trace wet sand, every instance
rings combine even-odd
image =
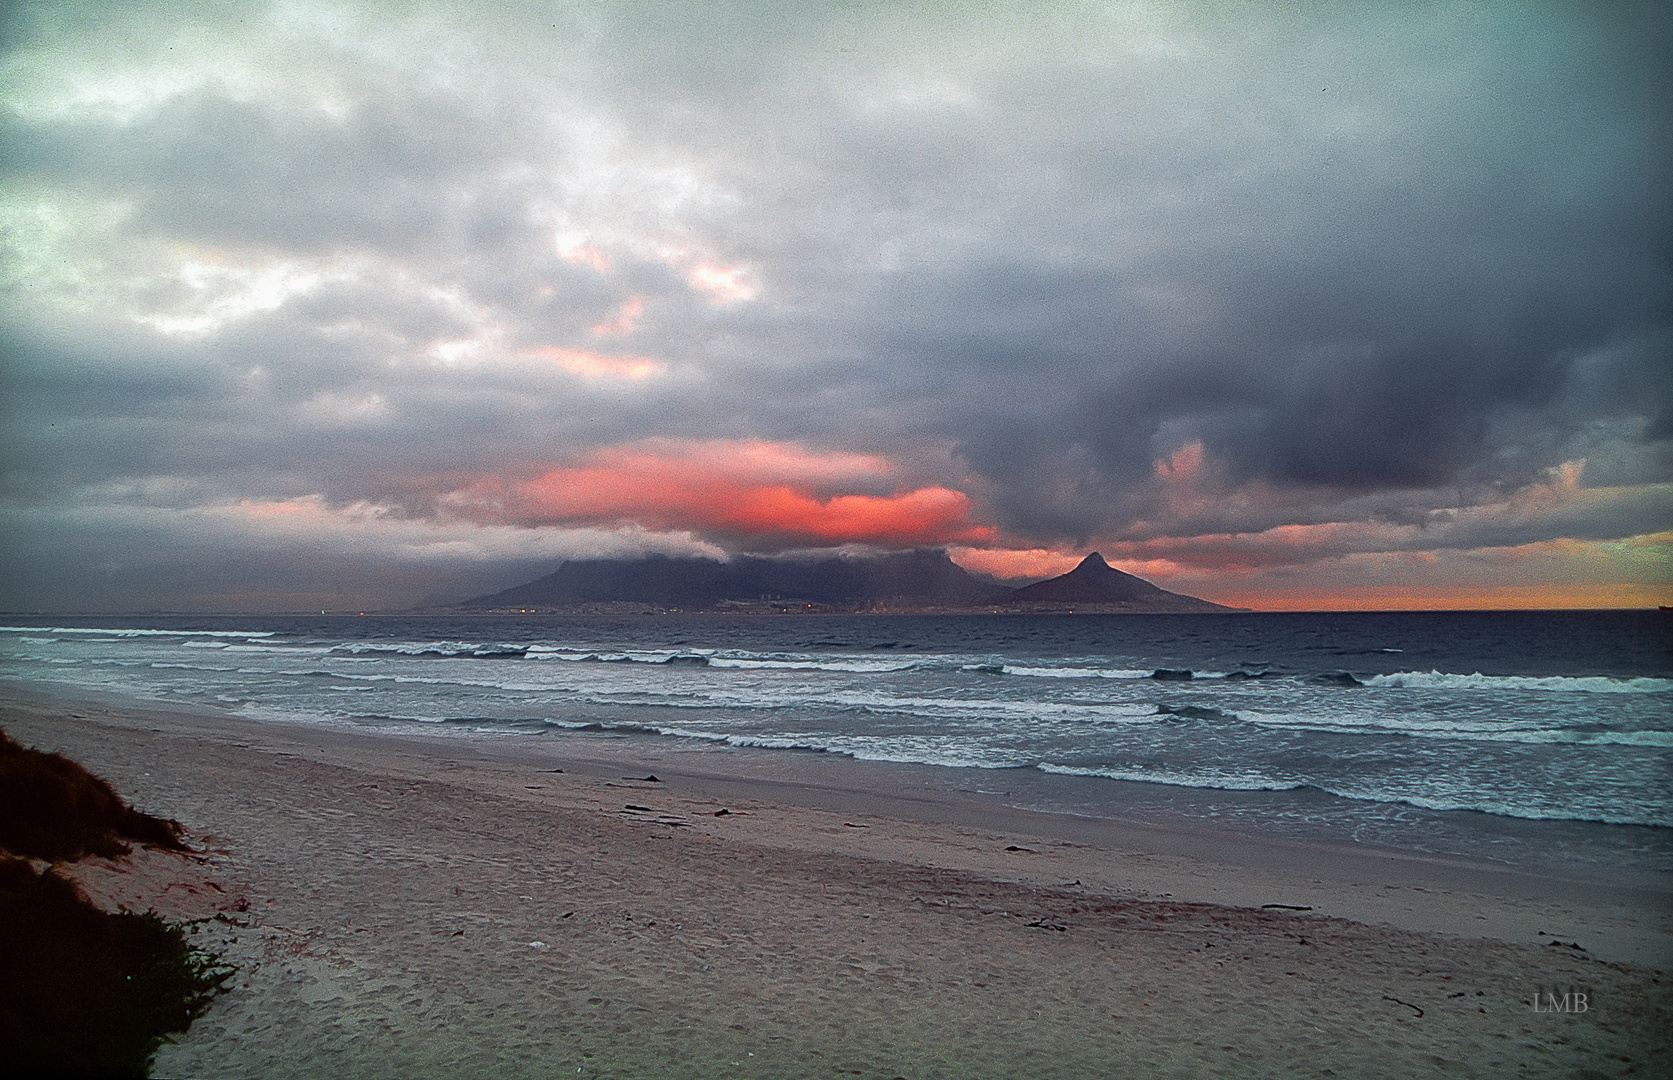
[[[85,865],[77,874],[101,901],[200,919],[197,938],[241,967],[233,989],[157,1060],[158,1076],[1080,1077],[1185,1076],[1667,1075],[1673,1073],[1670,884],[1653,876],[1597,873],[1587,881],[1371,850],[1026,813],[926,781],[924,772],[809,755],[676,750],[656,741],[579,735],[476,740],[378,735],[7,690],[0,700],[0,724],[25,744],[65,752],[107,778],[140,809],[182,820],[200,856],[139,852],[131,861]],[[1586,1012],[1537,1010],[1564,998]]]

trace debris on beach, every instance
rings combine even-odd
[[[1388,995],[1383,995],[1382,1000],[1392,1002],[1413,1009],[1416,1017],[1422,1018],[1425,1014],[1423,1009],[1413,1004]]]

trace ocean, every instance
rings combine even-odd
[[[1352,844],[1553,870],[1577,864],[1673,873],[1673,615],[1648,611],[1170,615],[466,617],[402,616],[8,617],[0,630],[0,679],[22,686],[119,694],[146,702],[222,709],[242,717],[391,733],[419,731],[459,739],[642,739],[757,756],[815,752],[899,765],[944,786],[1024,809]]]

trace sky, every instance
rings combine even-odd
[[[948,548],[962,566],[1016,582],[1067,571],[1089,551],[1172,590],[1257,609],[1641,606],[1673,603],[1673,122],[1673,8],[1656,3],[798,3],[6,3],[0,32],[0,610],[49,612],[387,610],[459,599],[533,579],[570,557]]]

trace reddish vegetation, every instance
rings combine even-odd
[[[87,855],[111,857],[128,853],[130,841],[173,850],[183,850],[180,824],[133,810],[116,793],[107,782],[66,757],[22,747],[0,729],[0,850],[19,856],[53,861],[78,859]]]

